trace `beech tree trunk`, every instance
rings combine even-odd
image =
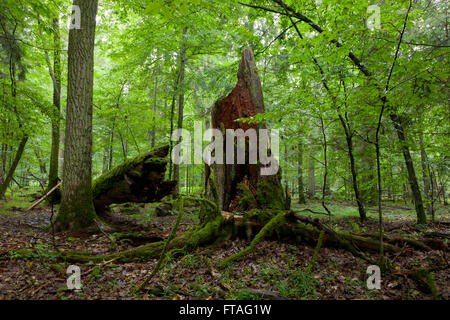
[[[300,137],[299,142],[297,147],[298,149],[298,170],[297,168],[298,174],[298,185],[299,203],[301,204],[305,204],[306,202],[304,190],[303,175],[303,143],[301,139],[302,133],[303,135],[303,130],[302,125],[303,127],[302,121],[300,121],[300,128],[299,133]]]
[[[354,155],[353,148],[353,135],[350,131],[350,125],[346,122],[341,114],[338,114],[341,123],[343,127],[346,139],[348,155],[350,160],[350,166],[352,177],[352,183],[355,197],[357,204],[361,222],[363,222],[367,219],[365,210],[359,190],[358,185],[357,173]]]
[[[179,108],[178,109],[178,117],[177,128],[181,130],[183,126],[184,106],[184,87],[183,89],[185,75],[186,57],[186,48],[187,50],[186,38],[187,28],[184,28],[182,36],[182,47],[180,55],[180,68],[179,83],[178,88],[180,91],[178,103]],[[177,195],[180,191],[180,166],[174,163],[174,180],[178,182],[176,191]]]
[[[74,0],[73,5],[79,5],[81,17],[81,29],[72,28],[69,32],[68,65],[68,81],[66,123],[63,174],[62,197],[60,209],[55,222],[58,229],[77,229],[88,228],[93,224],[96,217],[92,195],[92,120],[93,98],[93,74],[96,16],[98,5],[98,0]]]
[[[54,35],[54,55],[53,53],[54,60],[52,82],[53,80],[53,96],[54,114],[52,118],[52,142],[50,160],[49,178],[48,179],[47,191],[51,190],[58,182],[59,151],[60,131],[60,107],[61,85],[61,62],[60,47],[59,24],[59,19],[55,18],[53,21]],[[60,192],[58,191],[52,193],[50,200],[55,201],[60,199]]]
[[[0,187],[0,199],[3,199],[5,195],[7,189],[12,180],[16,169],[23,154],[25,147],[26,144],[28,140],[28,136],[26,134],[21,140],[17,151],[13,161],[7,174],[5,178],[5,179]]]
[[[413,200],[415,207],[417,215],[417,224],[426,224],[427,220],[418,183],[417,177],[415,171],[413,161],[407,143],[402,121],[400,117],[395,113],[391,113],[390,117],[394,124],[395,129],[397,133],[399,139],[407,170],[408,174],[408,179],[411,189]]]
[[[307,189],[308,198],[312,200],[315,196],[315,161],[313,157],[314,153],[314,146],[312,141],[311,143],[310,150],[310,154],[308,160],[308,191]]]

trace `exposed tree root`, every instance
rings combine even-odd
[[[223,268],[227,266],[231,263],[235,261],[240,259],[255,250],[257,244],[261,242],[265,238],[281,227],[285,223],[286,223],[284,214],[285,213],[281,212],[273,218],[266,224],[264,226],[251,242],[249,246],[245,249],[225,259],[218,264],[218,268]]]
[[[200,224],[173,238],[167,246],[167,250],[186,250],[222,242],[227,239],[243,236],[243,232],[252,239],[248,248],[227,258],[218,265],[223,267],[241,258],[254,251],[256,247],[263,239],[276,237],[281,240],[293,240],[302,241],[312,245],[316,245],[322,231],[323,233],[322,245],[342,248],[350,252],[356,257],[375,264],[362,250],[377,253],[379,248],[379,241],[371,238],[344,232],[336,232],[326,225],[315,219],[300,215],[291,211],[271,210],[251,210],[242,216],[219,211],[217,205],[207,199],[188,197],[183,197],[183,201],[200,203]],[[60,251],[52,254],[57,258],[72,262],[107,261],[114,259],[119,262],[143,261],[160,257],[167,241],[159,241],[146,244],[130,249],[114,253],[102,255],[95,255],[85,252]],[[401,253],[401,248],[390,243],[403,243],[426,250],[429,249],[419,241],[411,239],[387,238],[384,247],[386,252]]]

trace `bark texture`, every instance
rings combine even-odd
[[[77,229],[89,227],[94,223],[95,213],[92,196],[92,117],[93,95],[93,73],[96,18],[98,0],[74,0],[73,4],[79,6],[81,17],[81,29],[74,28],[69,31],[68,64],[68,82],[65,142],[62,193],[62,198],[60,210],[56,220],[57,229]]]
[[[257,208],[268,208],[285,209],[287,205],[285,192],[281,184],[281,172],[271,176],[261,176],[260,171],[262,164],[249,164],[249,142],[245,141],[246,156],[245,164],[237,164],[237,146],[234,147],[234,164],[214,164],[210,167],[206,165],[206,183],[207,193],[218,205],[220,210],[231,211],[242,211]],[[262,89],[260,79],[256,69],[255,60],[251,48],[244,50],[238,73],[238,81],[235,87],[228,96],[220,99],[216,102],[212,112],[212,127],[221,130],[225,136],[225,129],[241,129],[245,132],[249,129],[266,129],[265,123],[247,123],[235,121],[240,118],[246,118],[265,112]],[[226,143],[222,154],[226,155]]]
[[[55,18],[53,21],[54,35],[54,55],[53,53],[54,60],[52,80],[53,82],[53,96],[54,114],[52,120],[52,142],[50,160],[49,178],[46,191],[48,191],[58,184],[59,180],[58,176],[59,156],[60,126],[60,107],[61,85],[61,60],[60,47],[59,24],[59,19]],[[51,194],[50,201],[54,202],[60,200],[61,195],[59,190]],[[50,68],[50,72],[52,72]]]

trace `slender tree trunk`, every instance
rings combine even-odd
[[[6,144],[2,144],[1,151],[1,162],[2,160],[0,171],[0,184],[3,184],[6,174],[7,155],[8,147]]]
[[[25,135],[20,142],[19,146],[13,161],[9,170],[5,178],[5,179],[0,187],[0,199],[3,199],[5,195],[7,189],[13,178],[14,173],[24,152],[25,146],[28,140],[28,136],[26,135]]]
[[[401,118],[395,113],[391,113],[390,117],[394,124],[395,129],[399,138],[402,151],[405,160],[405,164],[407,169],[408,175],[408,179],[411,189],[413,199],[417,215],[417,224],[426,224],[426,216],[419,187],[418,182],[415,171],[413,162],[408,145],[406,139],[405,135],[404,128]]]
[[[184,28],[182,36],[182,47],[180,55],[180,72],[179,85],[180,91],[178,103],[179,107],[178,112],[178,117],[177,128],[182,130],[183,125],[184,103],[184,87],[183,89],[184,83],[185,74],[186,58],[186,49],[187,45],[186,42],[186,38],[187,28]],[[174,181],[180,182],[180,168],[178,164],[174,164]],[[179,182],[176,188],[176,195],[180,192]]]
[[[300,126],[299,132],[300,140],[299,138],[298,147],[298,187],[299,203],[301,204],[305,204],[306,202],[304,190],[303,177],[303,141],[302,143],[303,127],[302,122],[300,119],[299,128]]]
[[[58,182],[59,151],[60,129],[60,107],[61,85],[61,63],[60,46],[59,23],[59,19],[55,18],[53,21],[54,35],[54,52],[53,56],[54,58],[53,75],[52,79],[53,83],[53,97],[54,113],[52,119],[52,142],[50,160],[50,166],[48,180],[47,190],[51,190]],[[52,197],[59,197],[59,195],[54,193]]]
[[[323,143],[324,163],[324,173],[323,177],[322,196],[322,205],[328,214],[328,215],[331,220],[331,213],[325,203],[325,199],[327,184],[328,168],[327,149],[327,142],[326,131],[323,120],[322,116],[320,116],[321,128],[321,130],[323,138]]]
[[[155,72],[154,91],[153,97],[154,103],[153,111],[156,113],[158,108],[157,94],[158,92],[158,80],[159,70],[158,68]],[[150,138],[151,148],[153,148],[155,147],[156,137],[156,120],[155,116],[153,116],[152,121],[153,123],[152,128],[150,134]]]
[[[68,79],[67,102],[64,160],[63,175],[62,198],[60,209],[56,221],[57,229],[80,229],[92,226],[96,217],[92,194],[92,129],[93,95],[93,75],[96,16],[98,5],[98,0],[74,0],[73,5],[79,5],[81,16],[81,28],[69,30],[68,69]]]
[[[169,135],[172,136],[174,125],[174,116],[176,100],[176,95],[178,83],[178,77],[174,88],[175,89],[172,98],[170,122],[170,131]],[[169,147],[169,180],[172,180],[173,168],[172,158],[171,156],[173,144],[171,139],[170,137]]]
[[[354,155],[353,150],[353,136],[351,132],[349,132],[350,129],[341,114],[338,114],[341,123],[343,127],[346,138],[348,155],[349,155],[351,172],[352,176],[352,183],[355,197],[357,204],[361,222],[364,222],[367,218],[365,210],[360,193],[358,187],[357,174]]]
[[[431,215],[430,191],[430,183],[428,169],[428,159],[425,148],[423,138],[423,133],[420,133],[419,141],[420,145],[421,157],[422,173],[424,188],[424,193],[426,201],[426,210],[429,215]]]
[[[314,199],[315,193],[315,159],[313,158],[314,152],[314,146],[312,142],[310,149],[310,155],[308,161],[308,198],[310,199]]]
[[[105,145],[105,147],[103,151],[102,171],[102,174],[108,171],[108,164],[109,146],[107,145]]]
[[[109,150],[109,157],[108,170],[111,170],[113,166],[113,158],[114,152],[113,148],[114,142],[115,124],[115,116],[113,120],[113,125],[111,129],[110,137]]]

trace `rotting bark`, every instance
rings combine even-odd
[[[96,179],[93,183],[93,192],[94,204],[97,214],[101,215],[107,212],[109,205],[131,202],[138,203],[145,203],[154,202],[160,200],[165,196],[171,194],[174,190],[176,183],[175,181],[164,181],[167,162],[166,158],[169,150],[169,146],[164,146],[138,156],[125,162]]]
[[[245,143],[245,164],[238,164],[236,155],[233,164],[221,164],[214,163],[210,166],[206,165],[205,185],[209,199],[215,201],[221,210],[229,211],[244,210],[255,208],[266,208],[285,209],[287,205],[286,196],[281,180],[280,170],[276,175],[262,176],[260,171],[263,166],[259,163],[251,165],[249,150],[251,143],[251,137]],[[251,49],[247,47],[244,51],[237,76],[239,81],[229,95],[216,101],[211,115],[212,127],[219,130],[224,134],[226,129],[242,130],[245,136],[248,129],[253,129],[257,134],[256,140],[259,140],[258,129],[266,129],[265,123],[248,123],[235,120],[254,116],[265,112],[261,83],[256,69],[255,60]],[[234,143],[234,155],[243,150]],[[223,153],[227,154],[225,143]],[[255,144],[255,150],[259,150]]]

